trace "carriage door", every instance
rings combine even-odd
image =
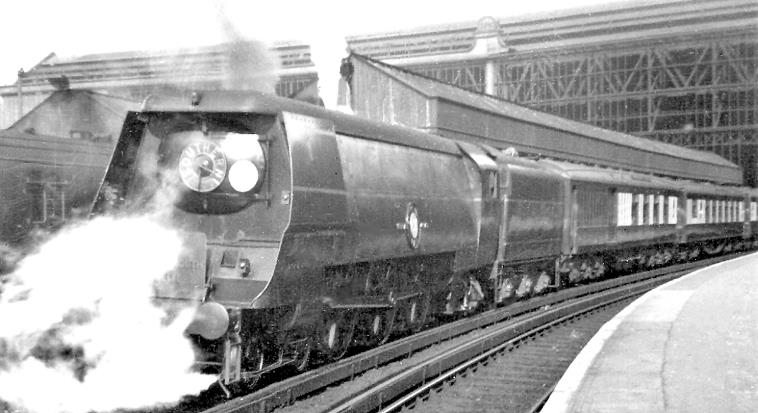
[[[578,250],[577,240],[578,228],[579,211],[578,200],[578,189],[576,185],[572,185],[571,190],[571,200],[570,205],[571,209],[570,214],[571,219],[570,220],[571,223],[570,228],[570,239],[571,253],[576,254]]]

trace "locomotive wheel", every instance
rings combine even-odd
[[[396,306],[388,309],[362,312],[356,325],[357,334],[354,340],[358,345],[371,347],[382,344],[388,341],[395,327],[395,319],[397,312]]]
[[[371,332],[377,344],[383,344],[387,342],[395,328],[398,309],[397,304],[391,309],[374,315],[372,321]]]
[[[340,358],[345,354],[351,343],[357,319],[357,314],[349,310],[337,311],[339,310],[330,310],[325,313],[319,335],[319,352],[329,360],[335,360]]]
[[[265,363],[265,359],[263,349],[259,342],[252,342],[245,347],[243,362],[244,364],[245,370],[252,371],[258,371],[263,368]]]
[[[415,333],[423,329],[427,321],[431,308],[431,295],[425,293],[418,297],[411,300],[408,304],[406,321],[408,329]]]
[[[294,358],[294,364],[295,368],[299,371],[304,371],[308,368],[313,347],[312,342],[309,338],[308,340],[298,346],[298,349]]]

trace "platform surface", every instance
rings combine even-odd
[[[675,412],[758,412],[758,254],[752,254],[704,269],[668,283],[642,296],[605,325],[585,347],[566,372],[543,409],[543,413],[572,412],[576,413]]]

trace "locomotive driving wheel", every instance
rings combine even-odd
[[[313,346],[310,337],[296,346],[296,351],[293,359],[295,368],[299,371],[304,371],[308,368]]]
[[[406,314],[406,324],[408,329],[413,332],[418,332],[423,328],[427,321],[427,319],[431,309],[431,295],[427,293],[422,293],[421,295],[410,300],[407,305]]]
[[[396,305],[393,307],[372,312],[366,312],[362,314],[360,321],[360,345],[373,346],[386,343],[395,329],[398,306]]]
[[[243,361],[245,370],[250,371],[257,371],[262,370],[265,364],[265,359],[263,345],[258,340],[253,340],[244,347]]]
[[[318,348],[320,353],[328,360],[335,360],[340,358],[345,354],[351,343],[357,319],[357,314],[349,310],[325,310],[321,327],[318,336]]]

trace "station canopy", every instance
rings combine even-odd
[[[742,185],[742,171],[739,166],[713,153],[700,151],[604,129],[588,124],[570,120],[487,95],[469,91],[354,53],[343,61],[341,73],[348,86],[340,91],[340,102],[351,107],[357,115],[384,122],[404,125],[453,139],[488,145],[498,149],[515,148],[519,153],[682,179],[737,185]]]

